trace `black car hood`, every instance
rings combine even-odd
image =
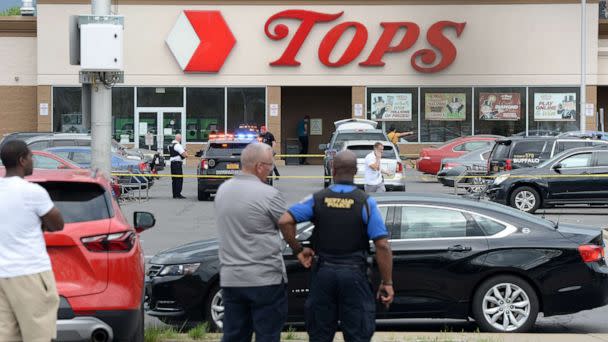
[[[162,251],[154,256],[150,261],[151,264],[169,264],[192,263],[205,261],[209,256],[213,256],[217,257],[218,251],[218,243],[217,239],[212,239],[208,240],[203,240],[190,243]]]
[[[559,223],[557,230],[561,235],[570,240],[579,244],[592,243],[600,244],[602,241],[602,230],[587,226],[570,224]]]

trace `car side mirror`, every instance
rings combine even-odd
[[[62,164],[61,164],[59,165],[58,165],[57,169],[65,170],[70,168],[66,165]]]
[[[560,172],[560,171],[562,168],[563,167],[561,163],[558,163],[556,164],[552,167],[555,171]]]
[[[327,149],[327,144],[319,144],[319,150],[324,151]]]
[[[154,215],[148,212],[134,212],[134,222],[135,230],[139,233],[140,233],[154,226],[156,222]]]
[[[195,156],[198,157],[202,157],[203,151],[202,150],[197,152],[196,152]]]

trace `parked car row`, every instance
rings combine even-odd
[[[375,196],[389,232],[394,258],[393,275],[396,299],[388,310],[377,307],[376,318],[474,318],[481,330],[496,332],[524,332],[532,328],[539,313],[549,316],[579,312],[608,304],[608,267],[604,254],[605,247],[601,231],[553,223],[508,207],[483,201],[475,201],[447,195],[384,193]],[[159,253],[151,259],[146,277],[147,313],[166,323],[182,326],[207,321],[213,329],[222,330],[224,308],[219,280],[218,240],[203,240],[176,247]],[[288,275],[288,322],[304,321],[305,302],[309,289],[309,271],[301,266],[286,246],[283,253]],[[314,229],[312,222],[298,225],[297,239],[307,245]],[[380,282],[377,264],[371,264],[371,277],[375,286]]]

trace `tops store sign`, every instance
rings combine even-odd
[[[195,11],[185,10],[180,16],[166,39],[167,44],[183,71],[190,72],[215,73],[219,72],[237,41],[224,19],[220,11]],[[302,64],[297,59],[298,53],[315,25],[321,23],[330,23],[341,17],[344,12],[332,14],[305,10],[286,10],[273,15],[265,23],[264,31],[267,37],[274,41],[287,41],[287,45],[278,59],[268,62],[271,67],[296,67]],[[347,21],[336,25],[326,32],[318,47],[318,59],[326,67],[337,68],[346,66],[358,59],[368,42],[368,30],[364,25],[356,21]],[[434,73],[444,70],[453,63],[457,55],[457,48],[449,38],[444,34],[447,29],[454,29],[457,38],[462,34],[467,22],[439,21],[430,26],[426,34],[426,40],[431,47],[418,50],[411,55],[410,64],[419,73]],[[385,65],[383,58],[387,53],[402,53],[410,49],[419,40],[421,29],[415,22],[381,22],[382,31],[371,52],[366,58],[358,63],[360,67],[381,67]],[[340,39],[349,30],[355,34],[340,57],[334,60],[330,58]],[[291,39],[288,39],[290,28],[283,23],[275,23],[280,20],[290,20],[300,22]],[[404,30],[403,38],[397,43],[392,43]]]

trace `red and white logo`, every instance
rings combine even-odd
[[[198,72],[215,73],[219,72],[236,42],[235,38],[225,21],[222,15],[219,11],[203,11],[187,10],[182,12],[166,40],[167,44],[177,61],[183,71],[188,72]]]

